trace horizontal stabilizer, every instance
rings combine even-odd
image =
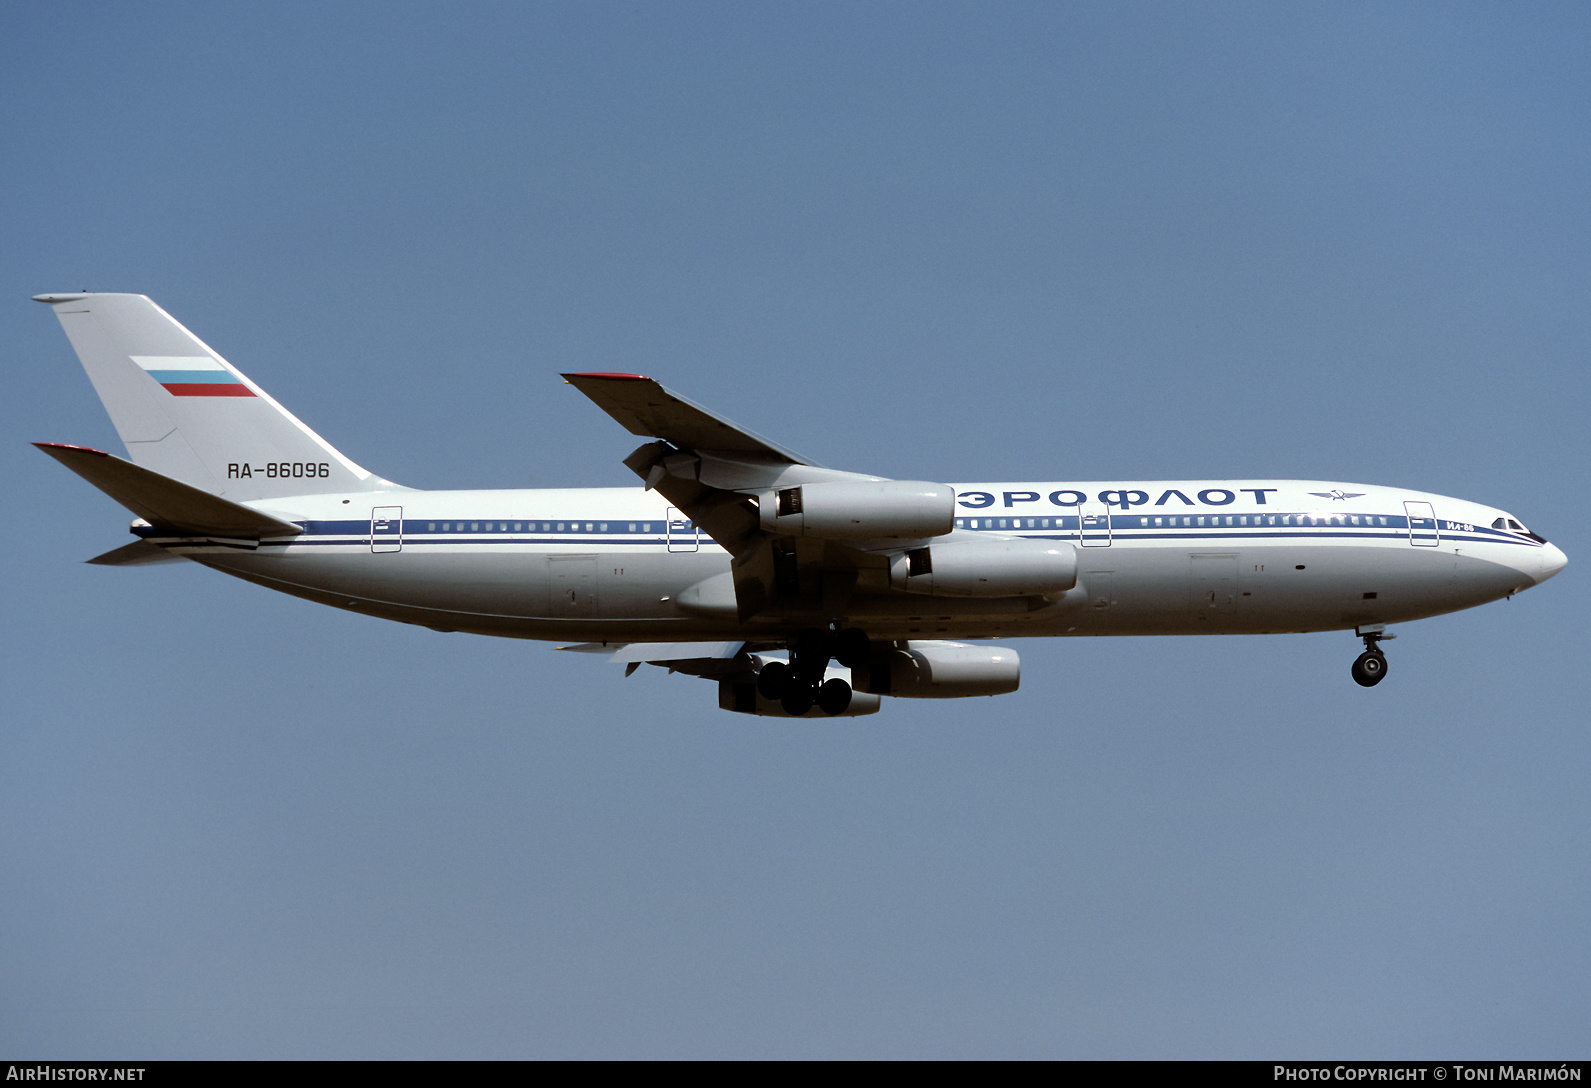
[[[561,375],[627,429],[636,435],[663,439],[681,450],[714,450],[759,454],[792,464],[815,465],[813,461],[715,415],[699,405],[666,389],[653,379],[637,375],[601,373],[568,373]]]
[[[183,562],[182,557],[171,553],[158,545],[144,540],[138,540],[85,561],[90,564],[112,566],[131,566]]]
[[[99,450],[83,447],[50,443],[34,444],[153,526],[183,533],[239,539],[298,535],[302,527],[230,501]]]

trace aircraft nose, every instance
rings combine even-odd
[[[1564,552],[1555,545],[1548,543],[1543,545],[1540,556],[1540,571],[1536,579],[1539,584],[1561,571],[1567,565],[1567,558]]]

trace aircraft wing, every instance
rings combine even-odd
[[[727,421],[645,377],[621,374],[567,374],[563,377],[634,434],[656,438],[633,451],[623,462],[732,555],[733,607],[741,622],[770,609],[819,611],[830,616],[841,615],[858,585],[889,593],[889,568],[904,550],[951,531],[952,490],[942,485],[898,481],[828,468]],[[879,515],[892,505],[934,505],[937,513],[902,526]],[[705,600],[688,604],[682,594],[681,607],[709,607]],[[827,519],[817,511],[826,498],[830,502]],[[912,526],[929,522],[934,527],[919,533]]]
[[[762,455],[784,463],[816,466],[817,463],[718,416],[645,376],[613,373],[565,373],[562,377],[635,435],[662,439],[678,449],[724,451]]]
[[[591,643],[557,647],[563,651],[605,654],[610,663],[652,663],[694,660],[728,660],[734,658],[747,644],[743,641],[728,642],[650,643]]]

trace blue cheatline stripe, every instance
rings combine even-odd
[[[393,522],[374,534],[376,540],[401,538],[405,545],[509,545],[656,546],[695,543],[702,547],[715,546],[711,539],[699,535],[690,523],[669,533],[662,530],[666,520],[637,521],[637,530],[626,529],[627,521],[608,520],[609,530],[585,530],[586,520],[565,519],[563,531],[488,528],[440,530],[440,526],[498,526],[515,523],[511,519],[467,520],[429,518],[402,520],[402,533]],[[1175,541],[1239,544],[1245,541],[1265,542],[1358,539],[1382,541],[1409,540],[1408,518],[1398,515],[1384,515],[1387,525],[1279,524],[1284,518],[1303,519],[1309,514],[1247,515],[1277,520],[1278,524],[1162,526],[1127,525],[1123,522],[1145,520],[1144,514],[1113,515],[1108,537],[1112,542]],[[369,518],[302,522],[305,534],[270,546],[334,545],[367,546],[373,537]],[[1084,544],[1078,538],[1077,517],[1051,517],[1054,528],[1000,527],[996,518],[958,518],[958,529]],[[1535,541],[1485,526],[1448,527],[1454,524],[1438,518],[1442,541],[1482,542],[1536,547]],[[1095,546],[1107,546],[1104,526],[1089,535]],[[1432,532],[1425,519],[1416,519],[1415,535],[1423,537]],[[557,520],[519,520],[521,525],[556,525]],[[144,530],[140,536],[162,536],[157,530]],[[1357,515],[1365,520],[1383,515]],[[1202,515],[1212,520],[1228,515]],[[1029,519],[1004,518],[1008,522]]]
[[[1114,544],[1160,541],[1215,542],[1225,545],[1237,545],[1246,541],[1272,543],[1291,541],[1301,544],[1324,540],[1408,541],[1406,532],[1331,531],[1323,528],[1266,532],[1116,532],[1111,539]],[[576,534],[545,536],[461,534],[404,533],[400,536],[405,547],[430,545],[452,547],[526,545],[632,546],[644,545],[662,547],[670,542],[665,536],[640,534],[612,536]],[[356,533],[310,533],[273,543],[281,546],[366,545],[372,540],[368,531]],[[1477,543],[1497,543],[1528,547],[1538,546],[1526,540],[1496,539],[1444,532],[1441,540]],[[1020,538],[1080,543],[1075,535],[1023,531]],[[376,534],[375,541],[400,539],[398,533]],[[700,548],[716,546],[710,539],[699,540]],[[144,535],[161,535],[157,531],[146,530]]]
[[[515,519],[492,518],[489,522],[484,519],[406,518],[402,520],[404,537],[434,537],[443,541],[463,537],[488,537],[495,539],[532,536],[554,540],[585,539],[592,537],[651,538],[663,539],[668,532],[665,519],[636,519],[637,529],[628,530],[629,519],[606,518],[607,529],[584,529],[585,524],[602,524],[605,519],[563,519],[568,528],[560,530],[536,529],[536,525],[558,524],[557,519],[517,519],[521,529],[503,529],[496,526],[515,524]],[[371,521],[368,517],[356,520],[312,521],[300,522],[311,535],[369,535]],[[673,535],[689,539],[697,535],[694,525],[689,522],[673,527]],[[444,523],[454,527],[445,531],[440,528]],[[395,535],[395,529],[389,527],[385,532]],[[638,527],[650,523],[650,530]],[[390,527],[397,519],[387,522]],[[473,529],[462,526],[475,525]]]

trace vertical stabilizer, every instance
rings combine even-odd
[[[380,489],[394,486],[348,460],[147,297],[133,294],[48,294],[34,297],[53,308],[135,464],[233,501]]]

